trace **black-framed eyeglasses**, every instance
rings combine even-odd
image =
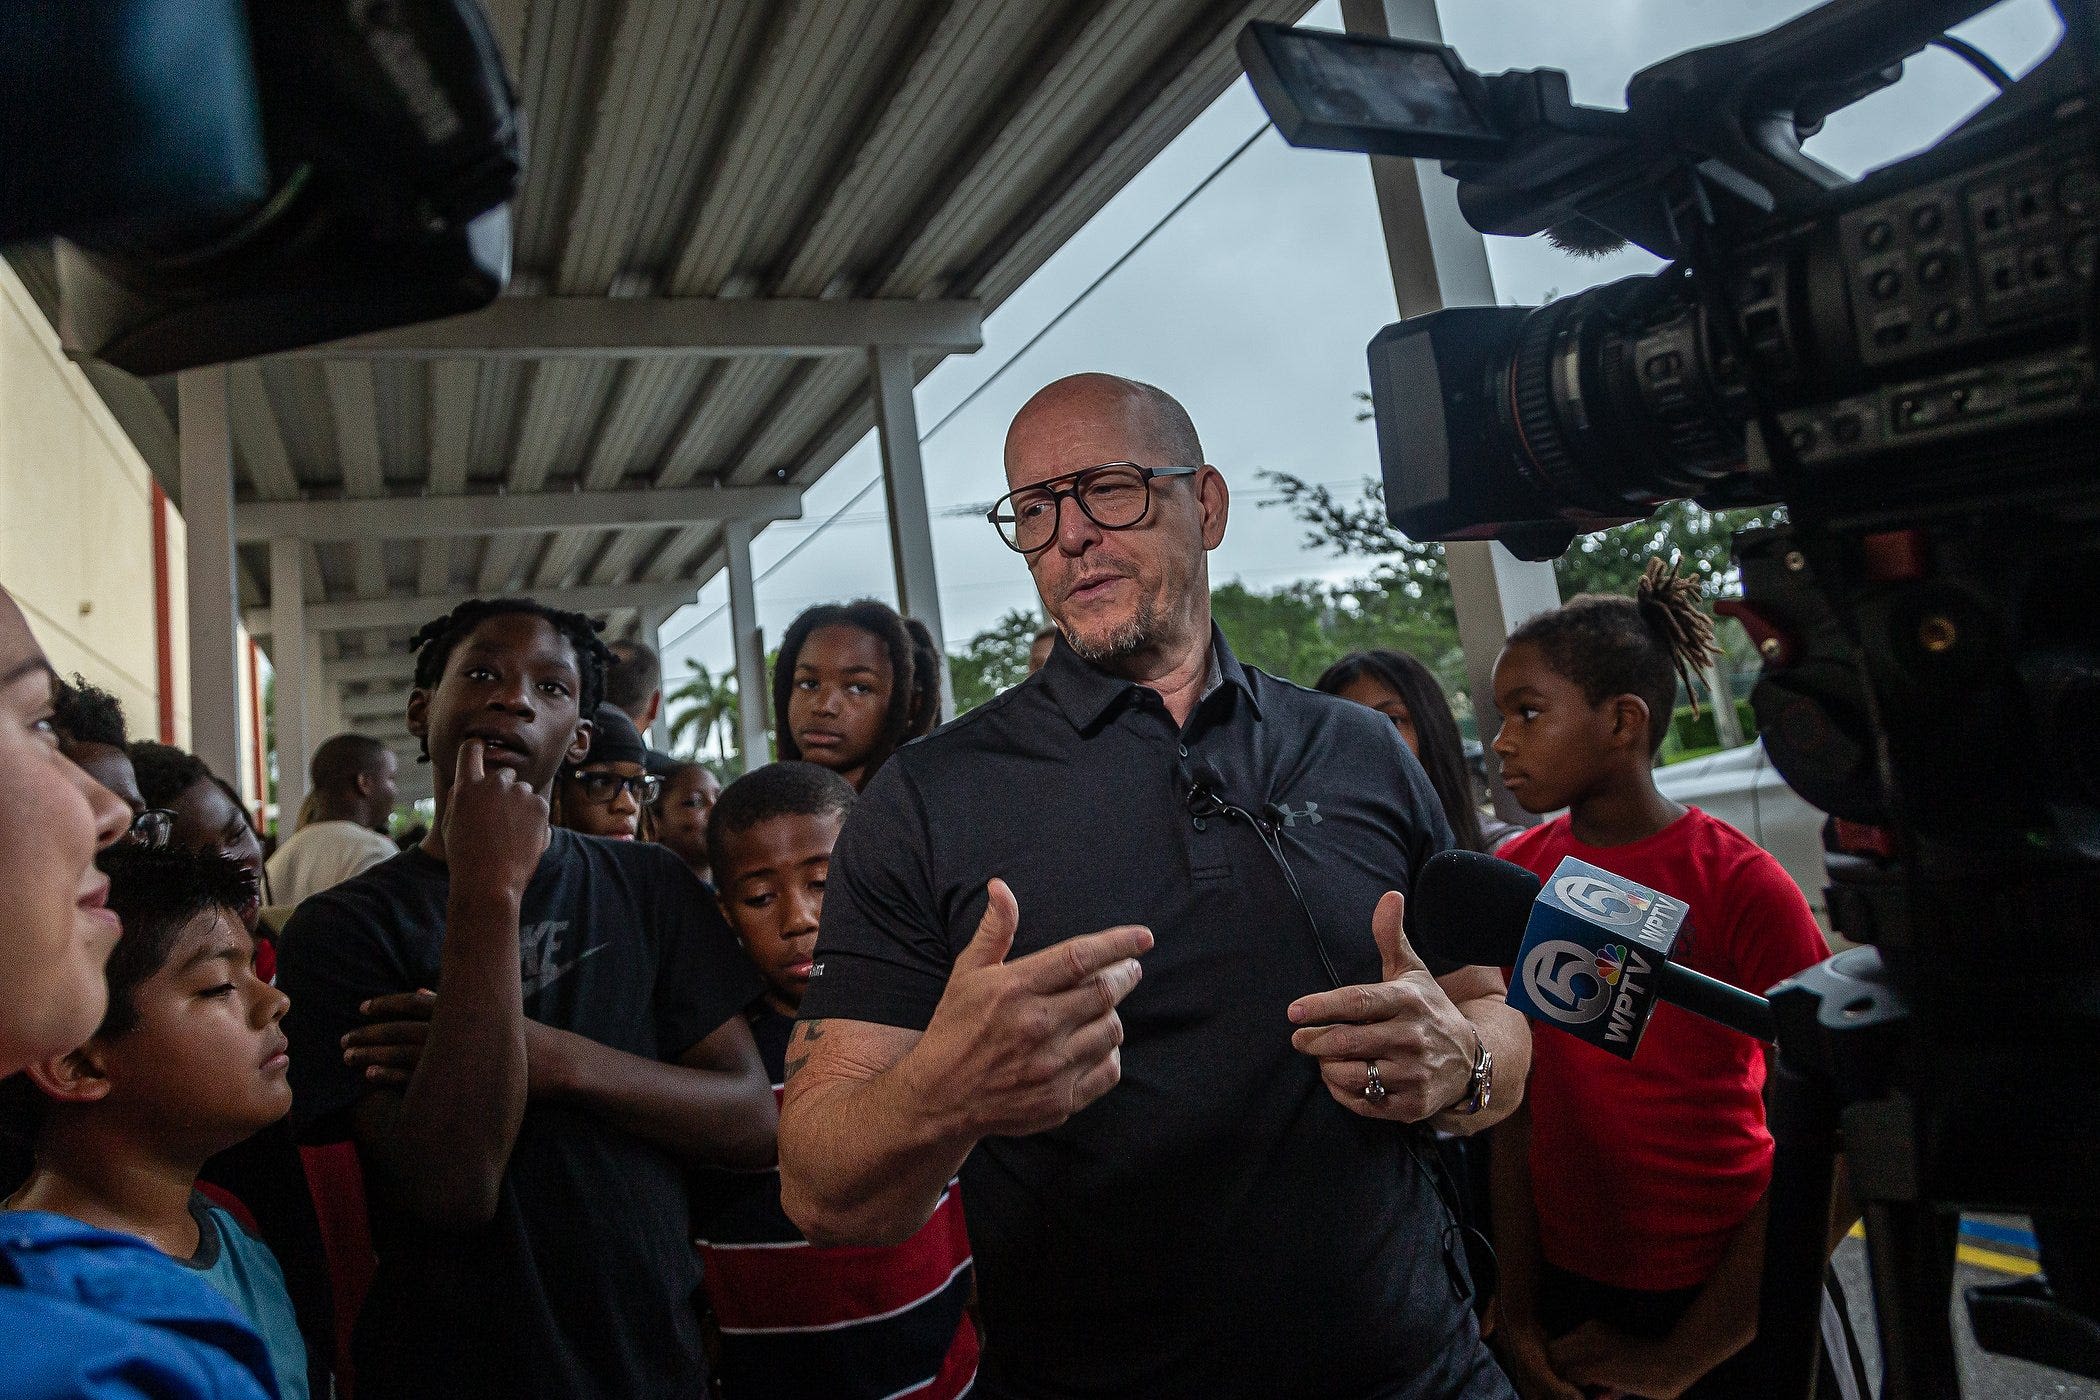
[[[1104,530],[1132,529],[1148,517],[1152,480],[1193,475],[1201,471],[1201,466],[1144,467],[1128,461],[1103,464],[1016,490],[997,500],[986,515],[1008,547],[1027,556],[1040,552],[1057,537],[1063,501],[1071,497],[1088,519]]]
[[[148,808],[135,815],[127,831],[127,839],[141,846],[152,848],[164,847],[170,839],[176,822],[176,814],[166,809]]]
[[[595,805],[609,805],[623,789],[633,795],[639,805],[648,806],[653,804],[665,781],[660,776],[645,774],[629,776],[599,771],[582,771],[571,774],[571,778],[584,798]]]

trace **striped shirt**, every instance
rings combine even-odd
[[[708,1170],[695,1174],[693,1216],[706,1293],[723,1337],[718,1374],[724,1400],[953,1400],[970,1392],[977,1372],[978,1342],[974,1322],[964,1311],[973,1287],[972,1259],[957,1187],[952,1180],[926,1226],[897,1246],[824,1248],[809,1245],[781,1209],[777,1168],[746,1172]],[[793,1020],[760,1003],[747,1014],[778,1097]]]

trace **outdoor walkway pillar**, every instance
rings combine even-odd
[[[869,350],[874,403],[900,612],[923,623],[932,634],[940,664],[941,719],[953,718],[954,700],[937,589],[937,579],[914,398],[914,383],[909,349],[896,346],[878,346]]]
[[[236,646],[237,588],[233,542],[232,464],[225,368],[209,367],[181,373],[178,383],[178,405],[181,502],[186,544],[191,750],[219,776],[232,783],[239,780],[240,685]]]
[[[767,706],[764,642],[757,620],[750,549],[753,527],[749,520],[733,520],[724,527],[735,672],[738,692],[738,733],[745,771],[751,771],[769,761]]]
[[[660,702],[656,716],[645,738],[649,746],[661,752],[668,752],[670,741],[670,722],[667,699],[670,688],[670,676],[661,669],[664,662],[660,639],[662,622],[669,616],[669,609],[643,608],[640,613],[640,642],[657,656],[660,668]]]
[[[342,713],[340,688],[328,681],[324,673],[325,662],[320,634],[308,631],[304,650],[306,689],[305,717],[309,752],[325,739],[343,731],[346,727]],[[402,697],[404,710],[406,694],[404,689]]]
[[[307,764],[314,740],[308,732],[308,640],[304,623],[302,545],[298,538],[278,538],[269,544],[274,723],[277,770],[278,837],[281,841],[292,835],[307,791]]]
[[[1466,222],[1458,207],[1456,183],[1434,161],[1371,156],[1370,165],[1401,317],[1407,318],[1450,306],[1497,304],[1483,236]],[[1452,542],[1444,546],[1475,720],[1484,745],[1491,742],[1499,724],[1493,696],[1492,667],[1509,632],[1526,618],[1560,605],[1558,587],[1551,564],[1519,561],[1497,542]],[[1353,32],[1442,43],[1434,0],[1342,0],[1344,25]],[[1496,810],[1505,820],[1528,824],[1536,819],[1519,807],[1499,781],[1499,765],[1491,748],[1484,754]]]

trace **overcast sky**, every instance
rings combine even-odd
[[[1300,528],[1278,507],[1264,508],[1263,468],[1348,487],[1377,469],[1371,426],[1355,422],[1355,393],[1367,387],[1363,346],[1396,312],[1365,158],[1290,149],[1268,130],[1034,347],[1016,354],[1266,122],[1244,79],[1231,88],[986,322],[983,350],[945,362],[922,383],[917,399],[945,627],[951,649],[1010,610],[1038,606],[1023,562],[1000,544],[980,513],[1000,488],[1001,443],[1012,414],[1044,382],[1080,370],[1110,371],[1160,384],[1187,404],[1207,450],[1235,491],[1229,537],[1212,558],[1212,577],[1266,591],[1305,577],[1345,578],[1363,567],[1303,547]],[[1445,37],[1477,71],[1551,66],[1568,70],[1577,102],[1616,107],[1633,72],[1685,48],[1759,31],[1811,6],[1786,0],[1445,0]],[[772,525],[753,544],[761,625],[771,647],[794,615],[814,602],[868,596],[896,602],[881,489],[847,506],[880,472],[871,437],[805,494],[803,520]],[[1910,64],[1903,84],[1837,115],[1809,149],[1852,174],[1928,144],[1987,99],[1991,88],[1957,59],[1932,49]],[[1536,240],[1488,240],[1499,301],[1522,305],[1657,266],[1639,251],[1577,264]],[[1959,31],[2017,74],[2049,51],[2058,29],[2048,0],[2007,0]],[[683,674],[688,656],[720,672],[731,664],[724,578],[664,626],[667,679]],[[1338,0],[1321,0],[1306,22],[1339,28]],[[768,577],[765,572],[844,507],[819,538]]]

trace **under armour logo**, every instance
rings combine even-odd
[[[1308,801],[1300,808],[1294,808],[1287,804],[1278,804],[1277,810],[1284,826],[1294,828],[1300,824],[1315,826],[1322,822],[1317,802]]]

